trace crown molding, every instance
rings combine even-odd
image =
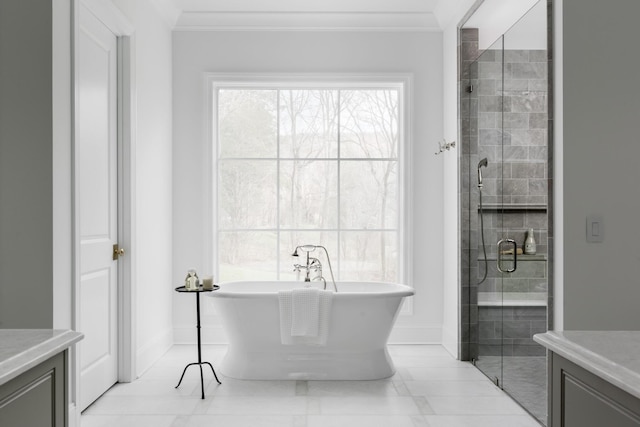
[[[438,3],[443,1],[450,2],[459,0],[303,0],[179,0],[173,0],[177,8],[186,12],[307,12],[403,12],[411,13],[432,12]]]
[[[182,11],[176,4],[175,0],[148,0],[149,2],[156,10],[171,29],[174,28],[182,12]]]
[[[440,31],[440,27],[434,14],[430,12],[283,12],[197,12],[185,11],[180,15],[174,28],[178,31],[345,31]]]
[[[99,0],[80,0],[80,4],[84,6],[106,26],[113,32],[120,35],[130,35],[134,32],[134,28],[127,18],[116,5],[111,2],[106,2]]]
[[[485,0],[444,0],[438,2],[433,12],[438,22],[441,29],[446,29],[449,25],[453,24],[457,25],[467,12],[476,5],[475,8]]]

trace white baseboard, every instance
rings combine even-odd
[[[442,344],[445,349],[456,359],[459,357],[458,352],[458,335],[456,331],[443,327],[442,330]]]
[[[70,403],[68,407],[68,426],[71,427],[80,427],[81,422],[80,419],[80,412],[78,411],[75,403]]]
[[[136,354],[136,372],[138,378],[156,362],[159,358],[163,356],[173,344],[173,329],[166,329],[147,342],[137,349]]]
[[[392,329],[388,342],[390,344],[441,344],[442,334],[442,329],[440,325],[435,325],[431,326],[427,325],[428,326],[418,326],[414,327],[406,326],[397,326]]]
[[[443,332],[440,325],[434,326],[409,327],[401,326],[397,326],[392,330],[389,340],[389,344],[441,344]],[[225,333],[221,327],[211,327],[203,326],[201,329],[201,338],[203,344],[227,344],[228,341]],[[195,327],[174,327],[174,344],[195,344],[197,340],[197,332]]]

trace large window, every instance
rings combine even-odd
[[[398,281],[402,279],[402,238],[403,226],[402,191],[402,112],[403,84],[328,86],[247,85],[214,84],[212,109],[216,163],[214,215],[214,259],[217,264],[218,280],[275,279],[294,280],[293,263],[298,262],[291,254],[297,245],[313,244],[326,246],[337,280]]]

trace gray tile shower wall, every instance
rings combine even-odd
[[[517,270],[509,275],[507,280],[503,280],[503,274],[497,271],[496,261],[496,257],[488,256],[488,271],[487,278],[478,288],[478,292],[498,292],[521,293],[538,293],[547,292],[547,263],[546,256],[524,256],[519,257]],[[509,263],[503,262],[504,267],[511,267]]]
[[[537,333],[546,332],[547,328],[547,308],[543,306],[507,306],[503,307],[481,306],[478,308],[479,326],[479,339],[480,353],[485,356],[545,356],[545,348],[534,342],[532,336]]]
[[[495,50],[484,52],[478,60],[477,96],[478,100],[478,158],[488,157],[490,166],[484,174],[483,202],[490,207],[484,213],[485,237],[490,261],[487,280],[479,286],[478,292],[547,292],[547,237],[548,217],[546,207],[548,202],[547,191],[547,120],[547,52],[543,50]],[[533,228],[537,245],[537,253],[543,257],[520,257],[517,271],[504,280],[496,268],[497,247],[494,243],[503,238],[513,238],[522,249],[527,230]],[[483,260],[478,258],[478,278],[483,274]]]
[[[484,52],[478,59],[477,97],[478,101],[478,158],[487,157],[494,167],[487,168],[484,193],[485,203],[525,204],[547,204],[547,142],[548,103],[547,96],[547,50],[490,50]],[[501,161],[502,167],[497,167]]]

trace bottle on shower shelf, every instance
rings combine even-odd
[[[532,255],[536,254],[536,243],[534,235],[534,232],[533,228],[530,228],[527,233],[527,236],[524,243],[524,253],[528,255]]]

